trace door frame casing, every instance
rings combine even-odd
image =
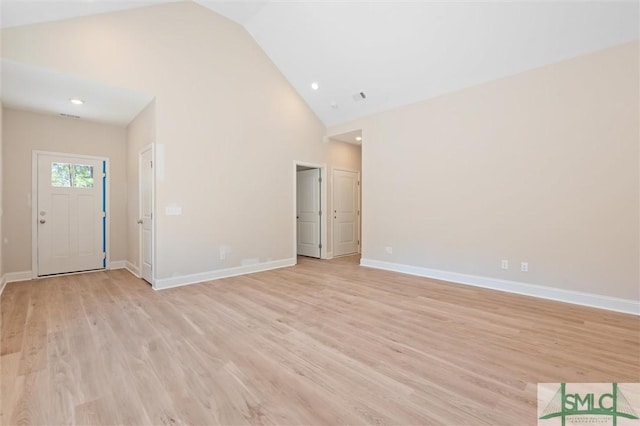
[[[30,200],[32,216],[32,224],[31,228],[32,240],[31,244],[32,248],[32,262],[31,275],[32,279],[45,278],[38,275],[38,229],[37,225],[38,217],[38,156],[43,155],[59,156],[72,158],[98,160],[105,162],[105,171],[106,177],[104,181],[105,207],[106,220],[105,223],[106,229],[104,233],[106,258],[104,271],[110,269],[110,233],[111,229],[110,212],[110,159],[107,157],[57,152],[37,150],[32,150],[32,187]],[[78,272],[71,272],[68,274],[73,274]],[[57,275],[66,275],[64,273]]]
[[[320,206],[322,214],[320,220],[321,231],[320,234],[320,243],[322,246],[320,250],[320,259],[328,259],[327,248],[327,202],[327,168],[326,163],[322,164],[317,164],[295,160],[294,159],[292,168],[293,194],[292,198],[293,238],[292,242],[293,256],[297,265],[297,222],[296,218],[297,210],[297,166],[319,169],[321,178],[320,189]]]
[[[358,243],[357,246],[357,252],[353,254],[361,254],[361,234],[362,218],[361,195],[361,171],[342,167],[333,167],[332,170],[332,209],[335,205],[335,171],[343,171],[345,172],[356,173],[357,177],[357,181],[359,182],[357,194],[357,209],[359,213],[357,216],[357,235],[356,235]],[[332,221],[331,232],[332,250],[335,246],[335,233],[334,231],[335,225]],[[349,255],[339,255],[342,256],[350,256]]]
[[[143,147],[138,153],[138,218],[142,218],[142,175],[143,171],[142,164],[142,154],[147,151],[151,150],[152,169],[150,191],[151,189],[151,213],[152,217],[151,234],[151,260],[152,264],[151,273],[151,282],[152,288],[156,289],[156,252],[155,248],[156,220],[157,218],[155,204],[156,199],[155,195],[156,189],[155,171],[157,166],[156,159],[156,155],[155,142]],[[142,278],[143,252],[143,241],[142,226],[138,225],[138,245],[139,251],[138,266],[139,278]]]

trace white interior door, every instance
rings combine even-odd
[[[312,169],[297,172],[297,254],[311,257],[320,258],[321,245],[320,244],[320,229],[321,225],[320,220],[321,215],[320,194],[320,169]]]
[[[358,253],[359,249],[359,174],[355,172],[339,170],[333,170],[333,177],[333,255],[338,256]]]
[[[59,155],[37,154],[37,202],[36,229],[37,235],[37,276],[101,269],[106,267],[106,225],[105,160]]]
[[[140,190],[139,198],[140,208],[140,216],[138,223],[140,226],[140,271],[141,277],[149,283],[153,283],[153,219],[153,152],[151,146],[140,153],[140,159],[139,163],[140,173],[140,182],[139,186]]]

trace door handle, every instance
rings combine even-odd
[[[143,224],[143,220],[142,219],[138,219],[137,222],[137,224]]]
[[[46,220],[45,219],[41,219],[39,220],[40,224],[42,224],[46,223]]]

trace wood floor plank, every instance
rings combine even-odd
[[[49,413],[52,419],[61,424],[69,425],[75,423],[75,405],[81,398],[79,387],[80,374],[76,354],[71,352],[69,344],[69,337],[61,329],[48,334],[48,362],[49,382],[51,387],[49,397]]]
[[[45,290],[46,283],[39,281],[35,281],[30,287],[30,302],[27,309],[27,315],[24,330],[23,344],[21,352],[22,356],[20,361],[19,372],[20,375],[26,375],[46,367],[47,347],[47,293]]]
[[[86,402],[75,407],[75,418],[78,425],[112,425],[121,424],[115,402],[111,396],[111,394],[98,399]]]
[[[0,385],[0,424],[7,424],[11,418],[13,409],[15,405],[15,399],[18,394],[13,387],[16,386],[18,375],[18,368],[21,354],[18,352],[15,353],[4,355],[0,357],[0,378],[2,378]]]
[[[0,423],[4,424],[259,425],[332,425],[337,424],[536,425],[537,382],[640,382],[640,317],[359,267],[357,256],[326,261],[300,258],[297,266],[157,292],[124,270],[64,276],[7,285],[0,300],[0,404]]]
[[[2,303],[0,311],[2,315],[2,326],[0,339],[1,343],[0,356],[18,352],[22,349],[22,341],[24,335],[30,297],[31,282],[26,282],[19,286],[7,286],[2,294]]]

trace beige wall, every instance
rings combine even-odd
[[[331,144],[322,142],[325,128],[246,31],[240,26],[192,2],[179,2],[59,22],[6,29],[2,31],[3,57],[37,66],[49,68],[155,95],[156,142],[158,147],[156,192],[157,220],[157,278],[167,278],[240,266],[247,260],[263,262],[293,258],[293,160],[330,165]],[[170,205],[182,206],[182,216],[167,216],[164,209]],[[223,245],[231,248],[225,260],[220,260],[219,249]],[[136,190],[131,185],[129,196]]]
[[[0,281],[1,281],[4,276],[3,255],[4,250],[3,227],[2,225],[4,212],[3,207],[3,178],[4,174],[3,157],[3,138],[3,122],[4,118],[3,113],[3,109],[0,105]],[[2,284],[0,283],[0,288],[2,288]]]
[[[330,135],[357,128],[363,128],[364,258],[474,275],[504,279],[635,300],[639,300],[639,131],[638,42],[634,42],[387,112],[328,130]],[[500,270],[500,259],[509,259],[512,267],[507,271]],[[520,261],[529,261],[529,273],[519,272]],[[386,253],[385,246],[393,247],[393,254]]]
[[[5,273],[31,271],[31,201],[32,151],[36,150],[107,157],[110,161],[109,191],[110,201],[110,227],[111,261],[122,261],[127,258],[126,231],[126,128],[29,112],[3,108],[3,142],[4,146],[3,167],[4,177],[3,198],[6,208],[2,219],[4,236],[8,241],[3,250]]]
[[[366,258],[638,300],[639,214],[638,201],[638,43],[631,43],[380,114],[331,130],[329,135],[360,126],[363,130],[363,253]],[[293,160],[333,166],[338,157],[332,144],[321,142],[326,130],[243,28],[191,2],[181,2],[123,12],[2,30],[3,57],[155,94],[155,139],[159,149],[157,189],[157,271],[160,278],[239,266],[245,259],[275,260],[292,258]],[[166,205],[182,206],[182,216],[165,216]],[[510,271],[499,270],[500,258],[512,261]],[[225,260],[218,259],[221,245],[232,248]],[[518,272],[518,262],[529,261],[529,273]],[[5,180],[5,206],[10,192]],[[393,254],[385,253],[385,246],[393,247]],[[127,227],[134,216],[129,212]]]
[[[333,141],[328,143],[330,147],[329,156],[329,161],[334,167],[354,171],[361,171],[361,147],[358,145],[340,142],[333,142]]]
[[[128,256],[127,260],[130,264],[130,268],[134,271],[139,272],[140,263],[139,260],[139,225],[136,223],[139,218],[139,155],[142,150],[155,142],[155,128],[156,124],[155,117],[155,103],[151,103],[131,122],[127,128],[127,186],[128,196],[127,226],[128,236],[127,240],[128,248]]]

